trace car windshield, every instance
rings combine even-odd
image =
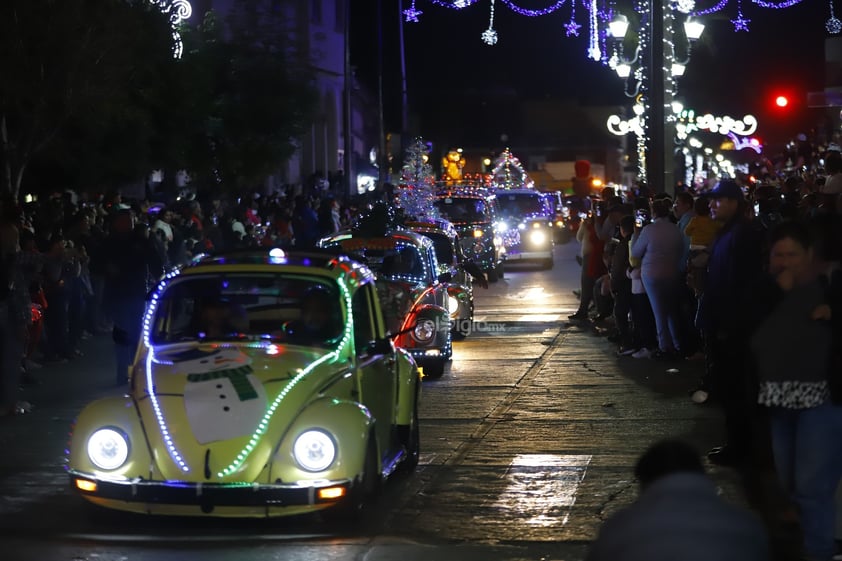
[[[378,249],[366,249],[364,253],[366,264],[376,273],[378,277],[397,280],[405,277],[426,278],[427,274],[423,261],[417,247],[411,244],[396,243],[394,248]]]
[[[545,206],[541,195],[537,193],[532,194],[498,193],[497,197],[500,211],[503,216],[516,218],[540,215],[545,212]]]
[[[447,219],[456,224],[484,222],[489,222],[487,203],[482,199],[467,197],[447,197],[436,200],[435,206]]]
[[[343,332],[339,289],[332,281],[300,275],[269,273],[264,274],[232,273],[209,275],[187,275],[175,280],[165,288],[159,297],[150,326],[150,340],[154,345],[196,340],[202,341],[269,340],[316,346],[336,346]]]
[[[444,234],[433,232],[423,234],[433,242],[434,249],[438,263],[441,264],[452,264],[454,260],[454,250],[451,238]]]

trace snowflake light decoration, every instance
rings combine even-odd
[[[830,18],[826,21],[825,26],[828,33],[833,34],[839,34],[842,30],[842,22],[835,15],[834,11],[833,0],[829,0]]]
[[[496,44],[498,39],[497,33],[493,28],[488,28],[482,33],[481,37],[483,41],[487,44],[492,46]]]

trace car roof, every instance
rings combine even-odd
[[[373,235],[363,232],[357,232],[352,229],[341,231],[331,236],[322,239],[321,242],[340,242],[347,239],[378,240],[376,239],[390,239],[399,240],[403,242],[409,243],[420,248],[425,249],[432,246],[432,242],[422,234],[406,228],[395,228],[386,230],[383,235]]]
[[[353,271],[355,277],[361,281],[375,277],[367,266],[354,259],[352,255],[333,249],[312,248],[304,250],[273,248],[250,248],[211,254],[200,254],[180,270],[178,274],[201,274],[220,270],[233,271],[275,271],[279,269],[297,269],[300,273],[304,269],[313,274],[319,274],[330,277],[337,277]]]
[[[527,195],[544,196],[546,193],[534,189],[522,188],[524,189],[498,189],[494,192],[498,195],[512,194],[521,195]]]
[[[442,219],[436,219],[428,221],[414,221],[406,223],[406,227],[413,231],[424,234],[429,233],[440,233],[452,237],[456,237],[458,234],[454,225],[449,221]]]
[[[487,198],[495,196],[494,189],[479,185],[460,184],[454,185],[438,186],[435,195],[436,198],[449,197],[472,198]]]

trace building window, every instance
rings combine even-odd
[[[321,24],[323,20],[322,5],[322,0],[310,0],[311,10],[311,22],[314,24]]]
[[[337,33],[341,33],[345,31],[346,3],[349,0],[335,0],[335,30]]]

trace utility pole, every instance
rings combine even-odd
[[[647,63],[649,89],[648,134],[648,142],[646,158],[647,166],[647,184],[652,192],[671,192],[672,185],[666,183],[665,127],[665,82],[664,57],[664,29],[665,25],[664,16],[664,3],[668,0],[649,0],[650,25],[651,33],[649,55]]]
[[[344,109],[343,113],[343,142],[344,148],[343,168],[345,197],[356,195],[353,177],[352,152],[353,148],[352,135],[352,111],[351,94],[353,86],[353,79],[350,61],[350,0],[344,0],[345,4],[344,17],[344,79],[343,102]]]
[[[383,53],[384,49],[383,40],[383,17],[382,0],[377,0],[377,22],[378,44],[378,107],[379,129],[379,146],[378,169],[378,185],[382,188],[387,181],[387,172],[388,158],[386,152],[386,137],[384,113],[383,82]]]

